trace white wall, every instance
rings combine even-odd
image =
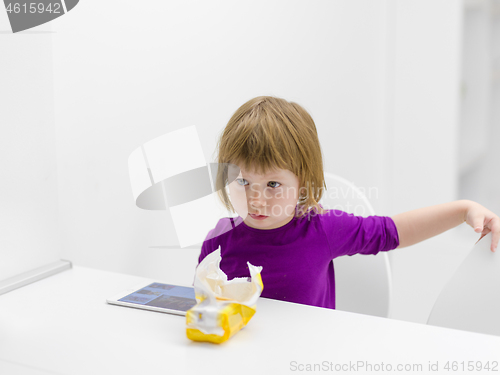
[[[323,146],[326,168],[355,181],[359,186],[380,186],[383,180],[379,167],[384,164],[384,153],[376,139],[383,140],[379,132],[384,120],[380,106],[384,90],[385,28],[383,3],[366,0],[356,2],[304,1],[238,2],[224,1],[155,2],[154,6],[142,7],[122,1],[99,3],[99,13],[94,12],[98,3],[82,2],[75,11],[54,22],[55,64],[56,108],[60,177],[60,205],[65,256],[77,264],[166,279],[174,274],[189,283],[178,272],[179,250],[153,249],[148,246],[176,245],[177,241],[171,218],[164,212],[142,211],[134,206],[128,176],[127,159],[131,151],[150,139],[179,128],[196,124],[207,161],[212,159],[217,137],[235,110],[248,99],[258,95],[277,95],[296,101],[309,110],[316,122]],[[373,204],[381,211],[390,192],[380,189],[380,199]],[[197,250],[181,250],[189,253],[193,270],[196,263]]]
[[[500,138],[500,7],[499,1],[491,0],[482,0],[470,3],[465,12],[464,25],[464,46],[462,56],[463,65],[462,76],[462,106],[460,127],[461,131],[460,146],[460,179],[459,192],[460,196],[475,200],[498,214],[500,210],[500,201],[498,194],[500,187],[500,175],[494,171],[498,170],[499,151],[498,146]]]
[[[391,198],[389,204],[390,215],[457,199],[458,183],[459,94],[462,14],[462,1],[400,1],[389,2],[389,54],[390,70],[388,84],[388,119],[391,130],[392,155],[388,166],[388,183],[391,188]],[[475,241],[468,237],[464,239],[460,236],[462,228],[458,228],[410,247],[391,252],[394,281],[394,301],[393,318],[419,322],[425,322],[439,292]]]
[[[16,275],[61,259],[61,252],[57,222],[57,176],[54,113],[52,34],[49,24],[41,26],[35,30],[12,35],[6,12],[0,11],[0,184],[0,281]]]
[[[309,111],[315,120],[323,147],[326,170],[341,175],[363,188],[377,187],[378,195],[370,197],[378,215],[393,215],[403,211],[457,199],[458,88],[461,21],[461,2],[454,0],[400,1],[221,1],[153,2],[139,8],[135,2],[115,1],[100,2],[87,0],[66,16],[54,21],[54,69],[59,178],[59,207],[62,226],[63,256],[76,264],[188,284],[192,279],[198,253],[196,249],[173,250],[153,247],[178,244],[172,222],[165,212],[143,211],[135,207],[128,179],[127,159],[132,150],[149,140],[176,129],[196,124],[207,161],[211,161],[217,137],[235,110],[248,99],[260,95],[275,95],[300,103]],[[424,322],[435,297],[460,258],[448,245],[449,233],[410,248],[393,252],[395,293],[394,318]]]

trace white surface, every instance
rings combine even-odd
[[[49,24],[42,25],[35,31],[12,34],[7,15],[2,4],[0,15],[0,184],[0,281],[61,259],[60,235],[58,229],[58,212],[56,150],[56,142],[54,108],[52,34]]]
[[[24,368],[23,374],[40,374],[46,372],[60,374],[136,374],[140,373],[209,374],[281,374],[291,372],[290,361],[305,364],[326,361],[341,365],[350,361],[367,361],[373,364],[422,364],[425,369],[429,361],[439,361],[442,367],[446,361],[499,360],[500,337],[417,324],[260,298],[257,305],[257,313],[245,328],[223,345],[193,342],[186,338],[184,317],[110,305],[104,301],[107,297],[144,280],[138,277],[79,267],[74,268],[1,296],[0,323],[0,374],[10,369]]]
[[[389,204],[380,209],[374,204],[377,214],[392,216],[399,213],[458,199],[458,137],[460,77],[460,60],[462,29],[462,1],[453,0],[437,1],[409,1],[389,0],[388,4],[387,23],[387,93],[385,97],[387,126],[382,141],[373,135],[372,141],[385,145],[388,163],[379,167],[384,170],[383,186],[387,189],[380,189],[380,196],[388,198]],[[452,235],[444,234],[412,246],[390,252],[394,288],[392,317],[417,322],[425,323],[435,297],[448,277],[456,259],[460,260],[460,242]],[[471,249],[468,243],[465,250]]]
[[[471,7],[464,12],[464,22],[462,64],[462,81],[461,136],[461,159],[463,167],[460,177],[460,197],[477,201],[495,213],[500,215],[500,201],[497,194],[500,189],[500,175],[490,172],[497,169],[497,162],[500,157],[500,150],[498,141],[500,137],[500,42],[500,3],[496,0],[480,0],[477,7]]]
[[[462,62],[461,79],[462,83],[461,92],[460,131],[458,160],[460,175],[465,175],[477,167],[483,162],[490,151],[489,146],[491,136],[492,118],[491,108],[492,104],[491,78],[493,58],[491,24],[492,17],[487,6],[483,8],[464,10],[464,19],[461,61]],[[474,184],[473,180],[467,184]]]
[[[490,250],[492,237],[491,232],[478,242],[472,249],[464,261],[440,294],[429,317],[428,324],[482,333],[492,334],[500,336],[500,256]]]
[[[1,281],[0,282],[0,294],[7,293],[15,289],[20,288],[24,286],[68,269],[71,268],[71,262],[60,260],[37,268],[17,275],[11,278]]]

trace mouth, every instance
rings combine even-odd
[[[257,219],[263,219],[269,217],[265,215],[249,214],[252,218]]]

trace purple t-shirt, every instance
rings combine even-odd
[[[263,267],[261,275],[264,287],[262,297],[327,308],[335,309],[335,281],[333,259],[343,255],[372,254],[397,248],[400,242],[395,224],[391,217],[379,216],[360,217],[338,210],[330,210],[323,214],[311,214],[300,219],[296,217],[282,227],[266,230],[249,227],[243,222],[241,217],[221,219],[214,229],[210,231],[202,246],[199,262],[220,246],[222,259],[220,267],[230,280],[236,277],[250,277],[247,261],[253,265]]]

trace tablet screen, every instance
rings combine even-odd
[[[173,310],[186,311],[198,303],[196,302],[194,288],[190,287],[177,286],[168,284],[157,283],[155,282],[124,297],[118,300],[124,302]]]

